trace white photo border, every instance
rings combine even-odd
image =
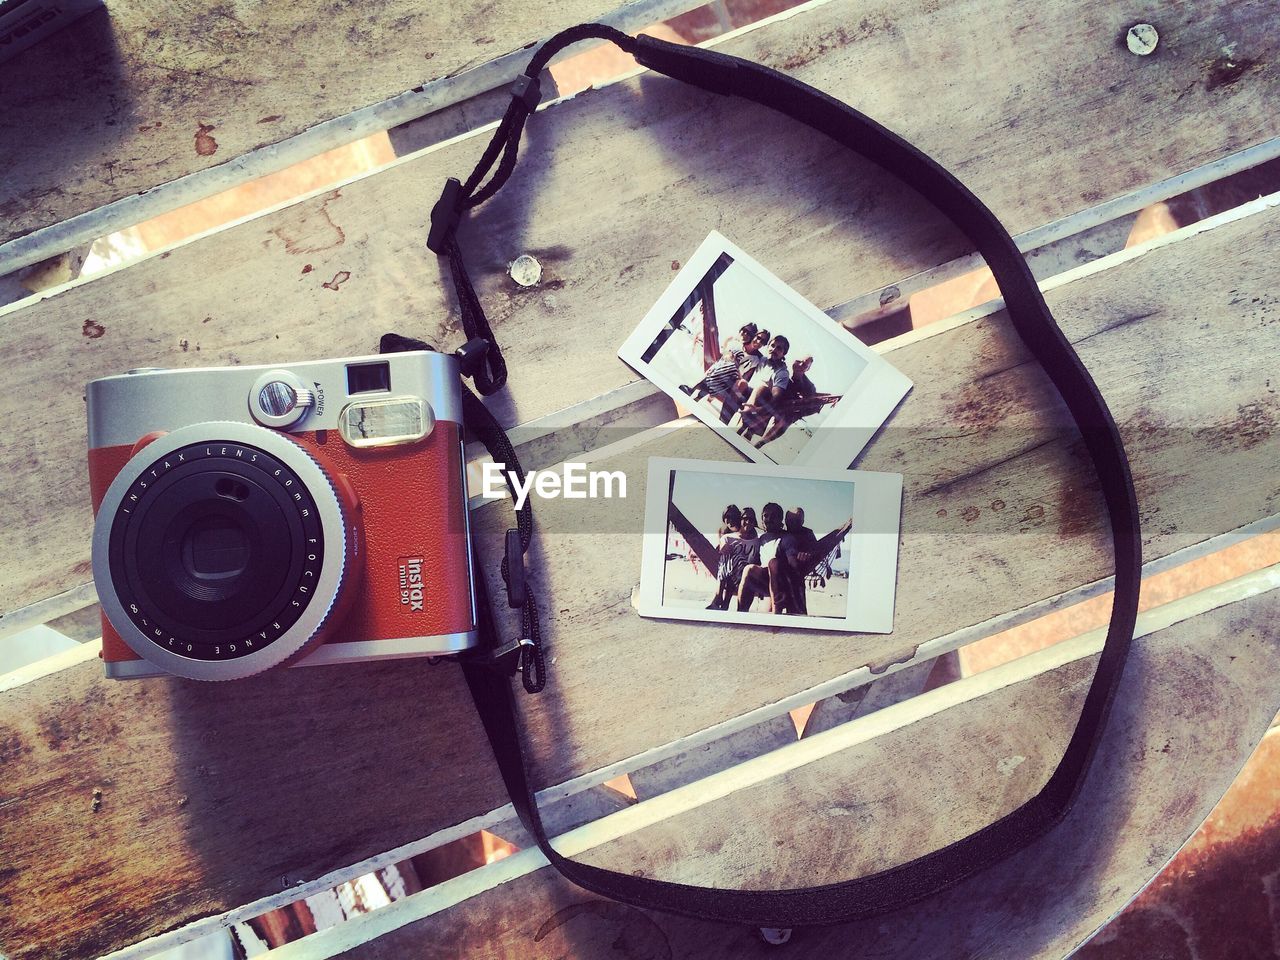
[[[712,231],[617,351],[621,359],[753,461],[767,465],[837,467],[849,467],[910,390],[913,382],[883,357],[831,320],[828,316],[717,231]],[[865,367],[833,407],[822,427],[790,464],[779,464],[763,450],[758,449],[679,391],[679,386],[641,357],[718,259],[726,254],[781,296],[800,314],[824,330],[865,361]]]
[[[728,624],[746,624],[833,632],[892,633],[895,598],[903,482],[902,474],[840,469],[753,464],[654,457],[649,460],[638,611],[640,616]],[[833,481],[849,484],[853,490],[853,523],[850,535],[850,567],[857,574],[850,577],[844,619],[812,618],[782,614],[696,609],[668,606],[662,601],[668,530],[668,497],[672,472]]]

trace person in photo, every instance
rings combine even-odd
[[[679,389],[694,400],[699,400],[709,394],[722,394],[736,383],[740,376],[747,357],[759,355],[757,340],[758,329],[755,323],[747,323],[739,330],[739,344],[734,344],[731,337],[724,343],[720,359],[708,367],[701,380],[692,385],[679,384]]]
[[[795,506],[786,512],[785,519],[786,536],[791,539],[788,545],[786,572],[789,579],[789,588],[792,601],[792,613],[807,615],[806,588],[807,575],[812,564],[818,560],[819,541],[813,530],[804,524],[805,516],[803,507]]]
[[[763,507],[761,513],[764,529],[756,544],[755,562],[747,565],[742,573],[738,595],[737,611],[748,612],[756,599],[768,598],[772,613],[794,612],[794,602],[791,591],[791,561],[787,553],[795,554],[794,542],[785,531],[783,507],[771,501]]]
[[[728,610],[730,602],[736,597],[743,570],[754,561],[756,546],[756,531],[753,521],[749,527],[745,521],[744,513],[752,513],[751,508],[741,512],[737,506],[731,505],[725,512],[718,545],[719,564],[717,572],[718,590],[707,610]],[[735,526],[730,524],[731,519],[737,522]]]
[[[762,435],[753,444],[759,449],[782,436],[791,425],[806,416],[814,414],[826,404],[837,401],[839,397],[818,399],[817,389],[808,375],[813,363],[813,357],[804,357],[792,363],[790,383],[775,402],[771,403],[771,418]],[[754,409],[748,412],[744,407],[744,413],[755,413]]]
[[[772,338],[770,331],[766,327],[758,330],[753,345],[754,349],[745,360],[740,370],[740,380],[749,383],[755,371],[765,364],[768,346]]]
[[[748,440],[765,431],[777,403],[791,384],[791,375],[786,360],[786,354],[790,346],[789,340],[780,333],[769,343],[766,359],[748,399],[742,406],[739,417],[740,423],[737,432]]]
[[[731,504],[726,507],[722,517],[722,522],[718,532],[718,536],[723,537],[726,533],[740,531],[742,512],[735,504]]]
[[[755,374],[766,362],[766,353],[771,337],[769,329],[760,329],[749,345],[745,345],[735,378],[722,380],[723,389],[713,393],[713,397],[720,403],[719,419],[722,423],[728,424],[750,393],[750,382]]]

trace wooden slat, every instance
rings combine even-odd
[[[875,681],[817,702],[804,728],[804,737],[810,737],[850,721],[911,698],[924,691],[931,674],[937,665],[936,661],[925,661],[904,668]]]
[[[634,377],[613,352],[670,278],[669,264],[693,250],[711,226],[744,244],[816,304],[835,304],[966,252],[964,244],[913,193],[856,159],[835,167],[828,144],[743,106],[645,75],[548,109],[532,120],[515,179],[466,229],[468,258],[486,306],[513,361],[510,390],[493,402],[508,423],[522,422],[621,386]],[[1273,137],[1277,72],[1248,68],[1229,82],[1212,82],[1223,42],[1237,42],[1235,57],[1266,63],[1280,35],[1260,27],[1263,9],[1248,3],[1189,5],[1168,14],[1161,55],[1136,58],[1117,45],[1132,13],[1085,0],[1034,7],[1009,0],[898,4],[836,0],[726,42],[723,48],[765,61],[864,107],[954,169],[1016,233]],[[9,551],[0,563],[0,610],[13,608],[74,587],[87,578],[87,488],[82,471],[68,467],[83,461],[83,383],[95,376],[136,367],[243,363],[368,352],[388,328],[451,345],[459,340],[439,266],[422,248],[428,212],[445,177],[469,172],[482,146],[474,138],[447,145],[385,171],[71,289],[29,308],[0,311],[0,347],[12,375],[0,406],[6,422],[28,422],[27,397],[43,397],[38,443],[23,437],[0,450],[0,524],[40,543],[40,551]],[[505,264],[522,251],[535,254],[545,267],[540,288],[518,289],[505,274]],[[1179,96],[1176,122],[1155,120]],[[342,271],[350,275],[336,290],[323,287]]]
[[[6,753],[0,803],[10,816],[0,894],[11,902],[0,922],[0,950],[46,951],[55,932],[69,954],[120,945],[173,924],[275,893],[284,874],[305,879],[410,841],[505,803],[459,677],[453,665],[393,664],[279,672],[223,688],[169,680],[106,684],[91,663],[15,688],[0,699],[0,741]],[[927,640],[1106,577],[1110,560],[1096,521],[1096,494],[1069,437],[1055,439],[1062,416],[1040,374],[1025,360],[1001,314],[896,349],[892,358],[918,384],[892,426],[868,450],[865,467],[907,473],[895,633],[887,637],[826,635],[799,641],[776,630],[647,621],[636,616],[629,603],[639,566],[644,465],[648,455],[733,456],[718,437],[698,427],[664,433],[599,465],[629,473],[629,497],[622,501],[574,501],[572,513],[540,506],[539,557],[551,667],[549,691],[525,703],[542,783],[551,784],[669,743],[862,666],[906,661]],[[1279,325],[1266,325],[1280,271],[1272,252],[1280,234],[1280,211],[1274,209],[1167,246],[1053,292],[1052,305],[1109,399],[1129,445],[1147,530],[1147,557],[1157,557],[1273,513],[1279,397],[1268,392]],[[501,503],[476,514],[479,543],[493,545],[510,521]],[[77,895],[44,897],[26,883],[33,874]],[[359,794],[364,818],[353,822],[345,799]],[[93,788],[105,791],[99,811],[90,810]],[[634,707],[641,690],[649,709]]]
[[[763,722],[673,756],[643,767],[627,774],[637,795],[641,799],[659,794],[695,781],[725,767],[774,750],[797,739],[795,727],[789,715],[782,713]]]
[[[281,5],[229,5],[200,0],[176,4],[149,0],[115,0],[0,67],[0,86],[16,91],[0,118],[0,265],[0,274],[31,261],[31,250],[5,251],[6,242],[178,180],[181,188],[161,187],[167,202],[133,203],[134,220],[101,215],[94,225],[101,235],[407,119],[483,91],[466,72],[578,22],[603,18],[624,4],[617,0],[571,0],[546,11],[506,0],[496,4],[417,4],[404,0],[367,7],[304,2]],[[621,26],[634,30],[688,6],[642,0],[622,15]],[[489,87],[500,85],[524,65],[510,62],[480,71]]]
[[[1097,760],[1067,820],[1020,853],[928,900],[867,922],[797,931],[787,949],[801,956],[881,956],[944,960],[998,956],[1060,960],[1114,915],[1181,846],[1217,802],[1266,730],[1280,700],[1271,678],[1280,666],[1280,593],[1274,590],[1157,631],[1135,642]],[[1038,789],[1059,756],[1096,660],[1093,656],[1002,686],[777,776],[582,853],[587,861],[683,882],[745,887],[798,886],[859,876],[918,855],[990,822]],[[542,868],[365,942],[398,920],[373,914],[283,950],[280,960],[341,956],[349,960],[483,955],[497,960],[605,956],[625,945],[625,956],[710,959],[776,956],[751,931],[657,914],[603,901]],[[421,893],[392,909],[423,912],[434,897],[448,903],[449,890]]]
[[[550,836],[562,833],[629,806],[636,801],[610,787],[598,786],[573,795],[553,804],[548,804],[540,808],[544,826]],[[493,825],[488,831],[523,849],[536,847],[536,842],[515,815]]]

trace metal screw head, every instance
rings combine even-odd
[[[532,256],[525,254],[516,258],[509,266],[509,274],[516,283],[525,287],[530,287],[535,285],[540,281],[542,270],[540,263]]]
[[[1129,29],[1126,38],[1127,46],[1130,52],[1136,55],[1143,56],[1151,54],[1155,49],[1158,43],[1159,37],[1157,30],[1153,25],[1146,23],[1139,23]]]
[[[770,945],[779,946],[786,944],[790,941],[792,934],[792,928],[759,928],[760,935],[764,942]]]

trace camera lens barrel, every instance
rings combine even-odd
[[[101,603],[113,627],[138,655],[179,676],[210,680],[241,678],[282,663],[307,648],[327,620],[347,579],[346,560],[353,532],[342,502],[325,470],[301,446],[271,429],[237,423],[201,423],[163,435],[137,451],[112,482],[99,509],[94,531],[93,566]]]

